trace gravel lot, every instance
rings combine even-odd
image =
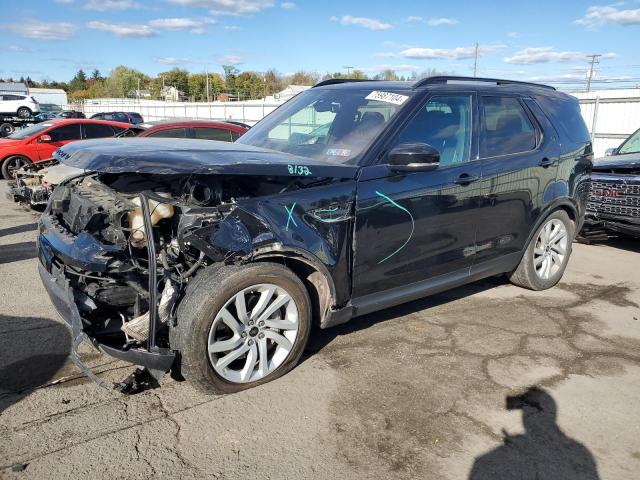
[[[86,380],[67,359],[71,336],[53,311],[37,276],[34,254],[36,215],[4,199],[5,181],[0,184],[0,404],[0,478],[149,478],[292,479],[375,478],[472,479],[491,478],[636,479],[640,464],[640,241],[619,240],[596,246],[576,245],[564,280],[553,290],[535,293],[515,287],[495,278],[356,320],[351,324],[315,334],[304,362],[290,374],[273,383],[232,396],[207,398],[185,384],[166,378],[161,388],[130,397],[107,391]],[[134,368],[85,348],[82,357],[110,382],[124,379]],[[533,385],[541,388],[529,394],[525,409],[507,410],[507,396],[525,393]]]

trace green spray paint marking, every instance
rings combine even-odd
[[[292,222],[294,226],[298,227],[297,226],[297,224],[293,216],[293,211],[296,205],[295,201],[290,208],[290,209],[285,205],[284,207],[288,214],[287,222],[286,227],[286,231],[288,231],[290,222]]]
[[[290,175],[306,176],[310,176],[313,174],[307,166],[299,165],[288,165],[288,171]]]
[[[408,238],[406,240],[402,245],[386,257],[379,261],[378,264],[380,264],[387,260],[396,254],[406,246],[409,242],[412,237],[414,232],[415,224],[414,218],[410,211],[393,200],[384,194],[380,192],[376,191],[375,193],[396,207],[408,214],[411,219],[412,224],[411,231]]]

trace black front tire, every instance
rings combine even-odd
[[[273,380],[287,373],[298,364],[308,340],[312,321],[311,302],[307,291],[301,280],[290,270],[284,266],[276,263],[259,262],[240,266],[212,266],[207,268],[198,275],[187,288],[186,293],[177,310],[177,325],[170,330],[170,347],[179,351],[181,373],[187,381],[203,392],[213,394],[226,394],[238,392]],[[294,301],[298,310],[298,333],[292,348],[284,362],[276,369],[261,379],[245,383],[236,383],[226,380],[215,371],[209,359],[208,348],[209,332],[216,316],[225,304],[239,292],[254,285],[267,283],[273,284],[287,291]]]
[[[554,286],[559,282],[563,275],[569,260],[572,250],[572,245],[575,235],[575,224],[564,210],[558,210],[551,213],[544,221],[532,237],[518,266],[514,271],[509,274],[509,280],[514,284],[528,289],[537,291],[548,289]],[[534,263],[536,245],[540,236],[542,231],[548,223],[556,220],[562,222],[566,230],[567,238],[566,252],[562,263],[556,272],[548,278],[542,278],[536,271]]]
[[[15,129],[11,123],[4,123],[0,125],[0,137],[6,137],[12,134],[15,130]]]

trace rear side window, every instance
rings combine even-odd
[[[110,137],[114,135],[114,133],[112,126],[101,124],[88,124],[90,123],[84,125],[85,131],[85,137],[88,139]]]
[[[575,142],[590,142],[590,135],[581,113],[578,100],[569,98],[568,99],[548,97],[536,97],[535,100],[549,117],[561,136]]]
[[[72,140],[78,140],[81,138],[80,131],[80,124],[73,124],[69,125],[65,125],[54,129],[47,133],[51,136],[53,142],[56,142]]]
[[[148,135],[148,137],[161,138],[187,138],[187,133],[185,128],[176,128],[174,129],[167,129],[158,131]]]
[[[194,129],[195,134],[194,138],[199,139],[212,140],[229,142],[232,141],[230,131],[223,129],[196,127]]]
[[[535,129],[522,105],[516,98],[491,96],[482,98],[483,107],[481,145],[481,157],[491,157],[507,155],[535,150],[537,137]]]
[[[241,135],[241,133],[235,131],[231,131],[232,142],[236,141]]]

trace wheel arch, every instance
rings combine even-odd
[[[275,248],[269,248],[256,253],[251,261],[258,262],[270,262],[282,263],[290,269],[303,282],[311,298],[314,323],[322,326],[330,309],[335,306],[336,294],[336,285],[327,267],[309,253],[302,250],[283,250]]]

